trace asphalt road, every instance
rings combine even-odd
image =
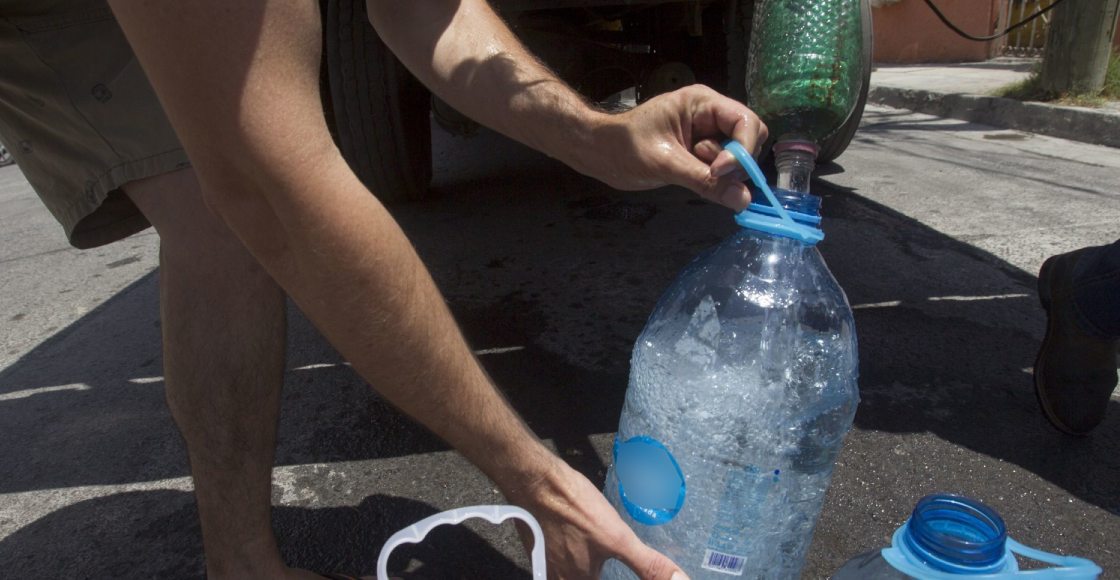
[[[1069,439],[1046,425],[1034,402],[1030,371],[1045,321],[1035,290],[1037,268],[1048,255],[1120,238],[1120,157],[1115,150],[870,106],[860,133],[839,164],[823,168],[813,188],[824,197],[824,256],[851,300],[859,330],[862,403],[835,473],[804,577],[824,578],[850,556],[884,544],[920,496],[942,490],[980,498],[1003,514],[1013,537],[1027,544],[1093,558],[1111,575],[1120,571],[1120,406],[1114,396],[1107,420],[1090,439]],[[193,578],[202,575],[201,545],[183,448],[163,404],[156,278],[157,238],[149,231],[108,247],[82,252],[70,249],[15,167],[0,168],[0,578]],[[433,197],[394,207],[487,369],[536,431],[596,483],[602,483],[626,383],[630,348],[659,294],[691,257],[733,231],[729,213],[677,189],[619,194],[492,134],[465,140],[437,134]],[[378,549],[390,533],[426,515],[453,507],[502,501],[491,485],[463,459],[376,397],[294,308],[274,489],[275,525],[288,561],[311,569],[372,573]],[[515,578],[527,561],[509,528],[441,529],[429,545],[401,550],[392,565],[417,577]]]

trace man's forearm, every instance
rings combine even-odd
[[[527,145],[559,159],[579,171],[588,172],[589,159],[585,158],[593,137],[591,133],[605,115],[592,107],[529,52],[484,0],[366,0],[371,21],[384,41],[413,73],[442,99],[473,119]]]
[[[265,256],[286,289],[350,362],[384,397],[446,439],[511,495],[539,479],[541,466],[549,463],[546,451],[499,394],[473,356],[430,276],[399,227],[388,213],[348,171],[340,158],[332,157],[334,169],[291,186],[320,192],[317,212],[296,228],[286,228],[253,212],[227,206],[222,214],[241,231],[269,229],[287,242],[285,251]]]

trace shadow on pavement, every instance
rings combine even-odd
[[[80,502],[54,512],[0,541],[1,562],[5,571],[19,571],[21,578],[143,578],[187,579],[204,577],[201,536],[192,494],[183,491],[161,490],[120,493]],[[291,566],[322,572],[374,575],[380,548],[392,533],[438,511],[425,503],[375,494],[353,507],[318,508],[278,507],[272,513],[282,555]],[[496,544],[517,544],[511,523],[475,532],[476,526],[442,526],[434,530],[422,544],[401,546],[391,555],[389,571],[402,579],[493,578],[528,578],[528,558],[515,562],[492,547]]]
[[[0,454],[10,466],[0,473],[0,494],[87,485],[112,485],[188,476],[184,448],[164,403],[155,276],[149,274],[0,373]],[[403,456],[449,448],[373,393],[293,307],[289,335],[289,371],[286,377],[277,456],[278,466]],[[527,422],[557,445],[575,465],[593,473],[602,469],[584,434],[612,431],[622,400],[625,372],[617,370],[612,374],[580,368],[532,344],[543,323],[530,305],[512,296],[498,305],[451,304],[472,344],[523,345],[519,352],[481,356],[486,368],[522,412]],[[588,412],[571,412],[587,405]]]
[[[831,239],[821,250],[854,307],[860,342],[861,401],[855,425],[862,430],[910,433],[931,432],[946,441],[1026,469],[1088,502],[1120,515],[1120,404],[1112,399],[1105,422],[1086,440],[1061,435],[1044,420],[1035,398],[1031,372],[1046,319],[1037,299],[1036,278],[978,249],[948,237],[886,207],[824,182],[816,189],[825,191],[826,228]]]

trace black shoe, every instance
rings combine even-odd
[[[1120,340],[1099,339],[1085,334],[1077,322],[1071,287],[1073,268],[1084,249],[1048,258],[1040,270],[1038,285],[1040,300],[1048,315],[1047,330],[1034,366],[1034,381],[1037,398],[1046,417],[1056,428],[1070,435],[1085,436],[1103,420],[1111,395],[1117,384],[1117,356]]]

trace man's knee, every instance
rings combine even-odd
[[[206,202],[207,195],[192,169],[189,168],[127,183],[123,188],[125,192],[155,228],[161,239],[165,251],[180,248],[192,248],[199,250],[242,249],[241,244],[219,216],[210,209]]]

